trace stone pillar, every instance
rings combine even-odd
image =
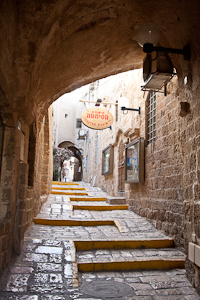
[[[52,158],[52,138],[51,129],[52,125],[51,112],[52,114],[51,109],[46,113],[44,121],[44,147],[43,152],[44,150],[43,157],[43,163],[41,181],[41,196],[47,196],[50,192],[51,188],[52,176],[52,163],[53,165]]]
[[[28,164],[24,163],[20,163],[18,169],[18,182],[17,191],[16,212],[15,217],[14,238],[14,252],[19,255],[20,254],[22,249],[25,230],[27,229],[28,217],[28,212],[30,208],[29,205],[30,204],[27,198],[28,175]]]

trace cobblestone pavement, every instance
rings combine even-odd
[[[112,240],[167,239],[164,233],[155,229],[152,224],[145,219],[128,210],[102,211],[72,210],[73,203],[77,201],[70,201],[70,197],[65,195],[50,195],[42,207],[38,218],[80,220],[104,220],[117,219],[123,228],[121,232],[115,225],[99,226],[50,226],[35,224],[26,232],[22,254],[15,259],[2,276],[0,284],[0,300],[63,300],[67,299],[86,300],[188,300],[200,300],[195,290],[187,280],[184,269],[160,270],[150,270],[106,272],[78,272],[79,286],[75,286],[74,281],[75,275],[74,262],[107,261],[132,261],[147,258],[184,258],[184,254],[176,248],[162,249],[101,249],[73,252],[73,241],[80,241],[99,240],[103,241]],[[106,193],[87,184],[81,182],[80,185],[87,188],[90,197],[108,197]],[[97,205],[108,205],[102,202]]]

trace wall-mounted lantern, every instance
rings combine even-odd
[[[138,114],[140,114],[140,106],[138,109],[132,108],[127,107],[129,106],[129,100],[125,97],[120,97],[118,105],[119,104],[121,108],[121,109],[123,112],[123,114],[127,114],[129,110],[130,111],[138,111]]]
[[[166,96],[166,88],[167,82],[171,80],[176,73],[175,73],[173,65],[167,53],[183,54],[185,60],[190,60],[190,45],[186,45],[183,49],[177,49],[160,47],[154,46],[158,43],[160,36],[160,32],[157,26],[151,23],[147,23],[142,26],[137,30],[136,35],[139,45],[143,47],[143,51],[147,54],[143,62],[143,80],[144,82],[140,90],[147,91],[153,90],[156,92],[164,92]]]
[[[179,54],[184,55],[184,60],[189,60],[190,58],[190,46],[189,44],[184,46],[183,49],[175,49],[171,48],[159,47],[155,46],[159,41],[160,36],[160,32],[158,27],[154,24],[150,23],[147,23],[143,25],[137,30],[136,35],[138,42],[141,47],[143,47],[143,51],[148,54],[154,51],[158,52],[171,53]]]
[[[140,106],[138,109],[123,107],[121,107],[121,109],[125,115],[126,114],[128,113],[128,111],[138,111],[138,114],[140,114]],[[125,113],[126,110],[127,112]]]

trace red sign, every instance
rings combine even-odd
[[[88,127],[94,129],[99,129],[97,130],[104,129],[105,129],[111,126],[114,120],[113,115],[108,111],[106,109],[100,108],[94,107],[96,108],[90,108],[83,112],[81,118],[82,122]]]

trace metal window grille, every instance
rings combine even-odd
[[[116,122],[118,122],[118,101],[116,101],[115,109],[116,111]]]
[[[82,127],[82,123],[81,119],[76,119],[76,128],[81,128]]]
[[[148,144],[155,140],[156,138],[156,93],[153,91],[151,91],[149,95],[149,99],[148,114]]]

